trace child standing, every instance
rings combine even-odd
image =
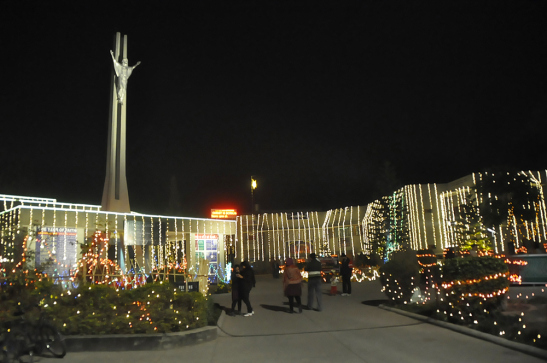
[[[337,288],[338,278],[335,270],[332,270],[331,285],[330,295],[334,296],[337,295]]]

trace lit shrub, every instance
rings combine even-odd
[[[446,260],[442,271],[442,284],[444,292],[443,307],[447,312],[448,320],[457,321],[458,323],[476,320],[482,316],[490,314],[500,307],[506,292],[509,286],[509,282],[507,278],[508,268],[503,260],[492,257],[476,257],[472,258],[458,258]]]
[[[409,301],[419,281],[419,273],[420,267],[416,256],[416,252],[411,250],[393,252],[390,256],[390,260],[380,268],[380,277],[385,293],[391,301],[398,303],[403,303]]]
[[[86,285],[58,296],[51,295],[41,301],[50,319],[62,334],[69,335],[125,334],[148,333],[162,333],[183,331],[200,327],[207,325],[210,312],[207,310],[212,307],[207,298],[197,291],[188,293],[178,291],[173,284],[165,283],[150,283],[136,289],[116,291],[113,287],[106,285]]]

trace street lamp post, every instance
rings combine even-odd
[[[255,209],[254,202],[254,191],[257,187],[257,181],[253,178],[255,177],[251,176],[251,214],[254,214]]]
[[[257,187],[257,181],[253,178],[255,177],[251,176],[251,208],[251,219],[252,231],[249,236],[252,239],[253,243],[253,247],[255,242],[254,229],[254,213],[255,209],[254,202],[254,191]],[[249,260],[250,258],[250,251],[248,251],[249,255]],[[253,249],[254,251],[254,246]]]

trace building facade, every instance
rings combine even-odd
[[[210,281],[230,275],[224,270],[231,263],[249,260],[259,272],[267,272],[272,259],[283,261],[287,258],[304,259],[311,252],[326,256],[346,254],[350,256],[378,254],[386,260],[392,252],[404,246],[415,250],[431,249],[440,256],[446,248],[462,245],[469,234],[465,232],[473,227],[465,211],[473,206],[476,216],[484,224],[485,206],[493,205],[518,189],[519,185],[509,186],[509,193],[479,187],[482,181],[513,183],[504,174],[498,180],[491,175],[475,173],[449,183],[408,185],[379,200],[362,206],[352,206],[324,211],[280,212],[237,216],[236,220],[203,219],[102,211],[100,206],[60,203],[52,199],[0,195],[2,210],[0,214],[0,256],[4,262],[18,262],[25,256],[31,256],[36,266],[48,262],[48,271],[66,279],[78,272],[93,280],[115,279],[132,282],[153,276],[176,279],[177,273],[208,277]],[[544,189],[547,172],[520,171],[513,180],[535,198],[519,200],[521,214],[510,210],[504,221],[496,225],[482,225],[482,232],[489,234],[490,247],[496,254],[511,253],[516,249],[532,252],[544,252],[547,245],[547,211],[544,198]]]
[[[469,229],[470,222],[465,225],[465,206],[473,206],[477,211],[477,218],[482,219],[486,212],[480,210],[480,206],[489,205],[502,198],[502,194],[487,193],[478,186],[488,176],[494,184],[497,180],[490,175],[475,173],[449,183],[407,185],[390,195],[363,206],[351,206],[324,212],[312,211],[269,213],[239,216],[237,220],[236,253],[241,260],[260,261],[283,260],[288,257],[304,259],[309,252],[326,255],[343,253],[354,256],[361,253],[366,255],[377,250],[379,243],[384,246],[383,257],[387,258],[389,254],[405,245],[415,250],[431,249],[440,256],[446,248],[455,247],[462,243],[462,230]],[[520,171],[516,177],[533,191],[537,191],[537,197],[521,208],[533,214],[533,219],[521,220],[517,215],[509,213],[506,220],[495,226],[483,226],[489,235],[493,253],[509,253],[511,249],[534,248],[544,252],[547,241],[547,216],[544,197],[544,191],[547,172]],[[502,174],[498,181],[508,183]]]
[[[219,275],[223,276],[228,253],[235,240],[235,221],[164,216],[132,213],[103,212],[100,206],[60,203],[52,199],[0,195],[3,210],[0,214],[2,262],[19,262],[25,255],[37,267],[47,262],[47,271],[66,281],[78,273],[96,281],[107,279],[111,281],[115,280],[125,284],[143,280],[151,276],[173,279],[173,275],[186,273],[208,277],[213,280]],[[82,260],[88,265],[82,267]]]

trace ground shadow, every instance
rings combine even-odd
[[[260,306],[265,309],[278,312],[282,312],[289,313],[289,311],[290,311],[288,307],[272,305],[261,304]]]
[[[231,312],[231,309],[232,308],[223,306],[218,303],[214,303],[214,308],[215,310],[219,310],[223,311],[227,314]]]
[[[367,305],[372,306],[379,306],[379,305],[388,303],[390,301],[387,299],[379,299],[377,300],[370,300],[364,301],[361,303]]]

